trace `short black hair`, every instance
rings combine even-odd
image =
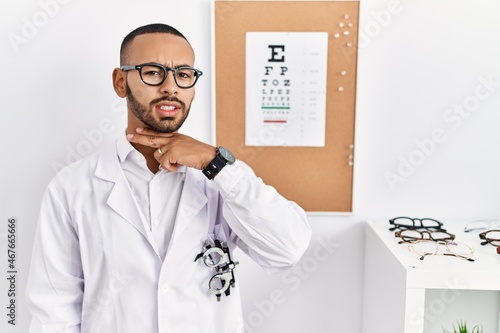
[[[126,59],[126,55],[128,47],[135,37],[146,34],[159,33],[166,33],[181,37],[185,39],[189,43],[186,37],[179,31],[173,27],[169,25],[160,23],[155,23],[153,24],[146,25],[138,28],[129,33],[124,39],[121,45],[120,54],[120,64],[121,66],[125,65]]]

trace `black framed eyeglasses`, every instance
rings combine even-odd
[[[398,229],[402,230],[409,229],[425,229],[434,230],[447,231],[442,227],[443,223],[431,218],[413,218],[403,216],[390,219],[389,218],[389,222],[392,226],[388,229],[392,231]]]
[[[167,67],[157,63],[145,63],[145,64],[122,66],[120,69],[126,72],[132,70],[136,70],[139,72],[141,79],[146,85],[155,86],[161,85],[166,79],[169,71],[172,71],[174,76],[174,81],[179,88],[187,89],[193,87],[203,72],[190,66],[180,66],[175,68]]]

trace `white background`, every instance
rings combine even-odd
[[[310,214],[314,234],[310,248],[295,270],[278,276],[269,277],[245,257],[240,257],[236,282],[241,284],[248,332],[360,332],[362,292],[364,220],[402,215],[437,218],[448,224],[457,219],[500,218],[500,130],[500,85],[492,86],[489,97],[479,78],[500,82],[500,2],[493,0],[363,0],[361,4],[358,70],[354,188],[354,215]],[[9,333],[26,332],[30,318],[23,297],[34,230],[42,194],[57,167],[100,148],[104,141],[111,140],[124,129],[124,104],[115,95],[111,85],[111,71],[118,63],[119,46],[123,37],[138,25],[163,21],[180,29],[191,42],[197,55],[196,66],[204,71],[190,117],[182,132],[211,143],[213,135],[211,0],[169,1],[24,0],[2,0],[0,7],[1,104],[0,139],[0,233],[5,234],[8,216],[18,217],[18,311],[16,328],[6,324],[7,287],[3,272],[0,276],[0,331]],[[473,110],[459,122],[449,118],[455,105]],[[0,267],[6,272],[5,235],[1,235]],[[14,34],[26,40],[16,48],[8,39]],[[454,322],[456,317],[444,319],[443,325]],[[332,25],[339,20],[332,12]],[[436,130],[438,140],[430,143]],[[314,168],[304,168],[304,176]],[[487,306],[477,298],[477,306]],[[388,175],[399,181],[388,182]]]

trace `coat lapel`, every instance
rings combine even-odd
[[[151,233],[147,228],[147,222],[140,210],[119,163],[116,150],[113,145],[106,149],[104,149],[100,154],[95,173],[96,177],[114,183],[111,189],[107,202],[108,206],[112,209],[142,234],[149,242],[155,251],[157,252]]]

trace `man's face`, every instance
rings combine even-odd
[[[173,72],[169,71],[166,80],[159,86],[149,86],[143,83],[137,70],[127,72],[126,86],[127,92],[127,101],[129,112],[129,125],[136,127],[147,127],[159,132],[171,133],[177,131],[187,118],[195,92],[194,87],[186,89],[179,88],[174,81]],[[154,33],[135,37],[129,48],[126,65],[137,65],[147,63],[155,63],[174,68],[181,66],[194,66],[194,53],[188,42],[181,37],[164,33]]]

